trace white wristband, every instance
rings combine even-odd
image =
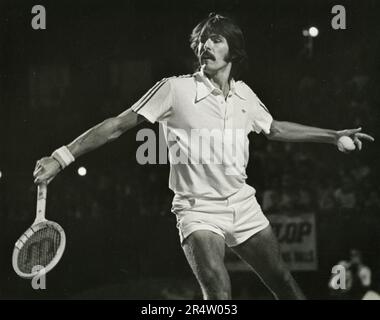
[[[73,162],[75,161],[75,158],[66,146],[62,146],[62,147],[54,151],[51,156],[56,160],[57,160],[62,168],[63,169],[68,166]]]

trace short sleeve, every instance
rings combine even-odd
[[[266,107],[259,98],[255,95],[254,96],[252,106],[252,130],[259,134],[263,131],[265,132],[263,133],[269,134],[270,133],[270,129],[273,119],[270,113]]]
[[[143,116],[152,123],[166,121],[170,115],[172,108],[173,93],[172,92],[172,86],[169,79],[163,79],[155,84],[147,93],[132,106],[132,110],[137,113]]]

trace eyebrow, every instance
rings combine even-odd
[[[207,38],[217,37],[218,38],[225,38],[223,35],[219,34],[211,33],[213,34],[209,34],[208,33]],[[206,36],[203,34],[199,37],[200,42],[202,39],[202,37]]]

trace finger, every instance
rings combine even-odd
[[[369,141],[372,141],[372,143],[375,139],[371,136],[367,134],[361,133],[357,133],[355,136],[359,138],[365,139]]]
[[[38,177],[34,180],[34,183],[39,184],[40,184],[46,181],[46,176],[42,175]]]
[[[42,167],[41,163],[38,163],[35,168],[34,170],[38,170],[37,169]]]
[[[362,149],[362,143],[357,137],[356,139],[355,137],[354,142],[359,151]]]
[[[41,165],[39,165],[35,168],[34,172],[39,171],[45,168],[45,167],[40,164]]]
[[[40,162],[38,161],[37,161],[35,166],[35,170],[40,166]]]
[[[349,129],[345,130],[344,135],[346,135],[350,136],[354,134],[358,133],[363,129],[360,127],[356,129]]]
[[[32,175],[36,176],[41,172],[43,168],[41,167],[40,167],[32,173],[34,174]]]

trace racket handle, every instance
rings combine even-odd
[[[46,182],[38,185],[37,193],[37,197],[36,220],[41,221],[45,219],[46,200],[47,196],[47,184]]]
[[[38,189],[37,200],[44,199],[46,199],[47,195],[47,184],[48,183],[44,182],[38,185]]]

